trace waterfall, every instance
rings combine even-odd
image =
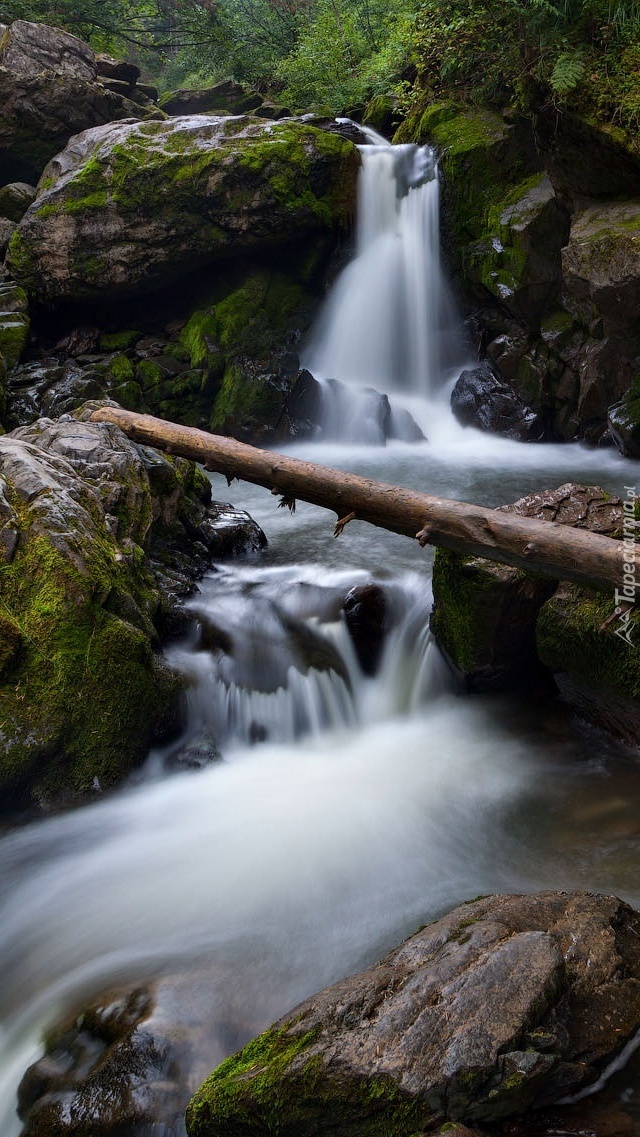
[[[355,439],[366,442],[379,442],[376,415],[380,414],[370,388],[393,395],[404,394],[429,399],[442,385],[450,351],[451,330],[456,321],[447,283],[442,271],[439,246],[439,181],[434,151],[411,144],[392,146],[372,131],[374,143],[361,146],[362,164],[359,183],[356,255],[336,281],[314,331],[302,362],[324,385],[323,437]],[[336,389],[336,380],[348,387]]]

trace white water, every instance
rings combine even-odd
[[[360,147],[362,162],[359,184],[356,255],[334,285],[303,358],[303,364],[323,383],[323,437],[375,443],[381,441],[367,388],[390,394],[405,393],[427,398],[437,393],[461,348],[454,310],[440,262],[439,239],[439,180],[433,150],[409,144],[393,147],[371,131],[373,144]],[[330,379],[346,384],[348,393],[331,387]]]
[[[0,840],[0,1134],[18,1137],[15,1094],[21,1075],[41,1049],[42,1032],[63,1011],[111,985],[202,962],[220,972],[211,1027],[209,1064],[314,990],[376,957],[413,928],[464,898],[496,890],[581,886],[614,891],[639,904],[640,833],[635,802],[640,798],[640,769],[634,756],[594,732],[580,732],[553,708],[524,708],[513,700],[455,698],[427,631],[429,557],[414,544],[353,522],[336,542],[326,512],[301,504],[293,518],[263,491],[242,487],[233,497],[262,523],[272,543],[265,558],[209,576],[192,605],[194,619],[217,628],[222,646],[193,652],[197,637],[172,649],[173,660],[196,678],[185,741],[211,736],[221,744],[225,760],[195,773],[164,776],[159,754],[147,765],[146,780],[101,803],[17,830]],[[601,483],[615,493],[634,481],[638,470],[615,454],[561,446],[527,446],[460,429],[447,412],[445,387],[427,401],[421,396],[445,381],[422,342],[381,387],[393,391],[400,372],[407,406],[428,429],[429,445],[297,447],[295,452],[388,481],[491,505],[571,478]],[[359,671],[338,610],[349,587],[370,579],[384,586],[395,621],[378,677],[367,679]],[[343,672],[305,670],[303,643],[337,656]],[[414,323],[428,300],[418,287]],[[357,351],[367,352],[370,330],[364,327]],[[269,741],[248,747],[257,726]],[[391,191],[378,212],[391,217]],[[229,492],[221,479],[213,489],[222,498]],[[234,1020],[233,1043],[222,1027]]]

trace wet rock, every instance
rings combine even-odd
[[[479,558],[438,549],[435,556],[433,579],[434,603],[431,626],[441,650],[462,686],[469,691],[505,690],[516,688],[550,687],[547,657],[540,657],[537,626],[542,607],[556,592],[557,582]],[[622,502],[598,488],[568,483],[558,488],[531,494],[501,509],[521,515],[585,528],[609,536],[620,535],[623,518]]]
[[[96,64],[94,52],[88,45],[68,32],[39,23],[17,20],[10,25],[0,44],[0,65],[20,77],[29,78],[37,77],[44,72],[52,72],[58,75],[67,75],[90,82],[96,78]]]
[[[0,188],[0,217],[15,222],[19,222],[35,198],[37,192],[35,187],[23,182],[15,182]]]
[[[184,1134],[184,1110],[188,1100],[210,1069],[264,1026],[273,1016],[273,1000],[259,976],[243,975],[240,982],[237,966],[216,956],[143,981],[128,982],[85,998],[82,1005],[65,1009],[47,1035],[45,1054],[26,1071],[19,1093],[19,1108],[25,1126],[21,1137],[119,1137],[157,1137]]]
[[[349,143],[296,121],[270,123],[249,118],[194,116],[149,123],[114,123],[78,134],[50,164],[36,201],[21,222],[8,253],[9,268],[30,293],[42,300],[94,300],[130,296],[137,290],[170,284],[195,270],[236,256],[307,238],[328,238],[347,225],[353,209],[359,154]],[[192,178],[193,162],[198,164],[199,177]]]
[[[214,762],[221,760],[221,754],[216,741],[206,736],[195,738],[182,745],[175,751],[169,754],[165,760],[166,769],[189,770],[200,770]]]
[[[213,560],[246,557],[260,552],[268,545],[267,539],[263,531],[246,511],[238,510],[232,505],[212,501],[207,510],[207,516],[201,527],[202,537]]]
[[[313,437],[319,430],[322,397],[320,384],[307,369],[301,369],[298,373],[292,389],[285,401],[280,420],[277,427],[278,437],[284,440],[288,438],[304,438]]]
[[[347,627],[353,643],[357,657],[363,672],[367,675],[373,675],[377,672],[388,628],[388,608],[384,590],[377,584],[356,585],[350,590],[345,599],[343,608]]]
[[[472,1126],[520,1115],[530,1107],[548,1104],[593,1081],[640,1025],[640,916],[618,899],[582,893],[545,893],[528,896],[498,896],[470,902],[423,929],[368,970],[325,989],[297,1007],[211,1075],[187,1107],[188,1137],[234,1136],[246,1133],[246,1116],[260,1132],[274,1126],[282,1137],[307,1132],[353,1134],[392,1131],[402,1137],[452,1121]]]
[[[370,100],[365,107],[362,119],[363,125],[371,128],[384,136],[391,137],[400,117],[397,104],[397,97],[390,95],[379,95]]]
[[[461,374],[451,394],[451,407],[455,416],[461,424],[522,441],[535,441],[541,438],[542,428],[536,413],[522,401],[513,388],[500,380],[486,361],[472,370],[465,370]]]
[[[219,1061],[240,1033],[220,1010],[220,989],[225,980],[224,967],[210,966],[105,993],[58,1025],[49,1035],[45,1056],[28,1069],[19,1088],[19,1111],[25,1125],[21,1137],[42,1137],[55,1133],[62,1137],[79,1137],[82,1133],[96,1137],[119,1137],[123,1134],[182,1132],[181,1119],[193,1085],[203,1078],[212,1061]]]

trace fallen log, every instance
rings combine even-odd
[[[294,508],[296,497],[337,513],[336,536],[352,521],[359,520],[418,540],[421,545],[432,544],[466,554],[476,555],[562,580],[569,580],[610,591],[623,584],[623,543],[589,531],[421,493],[258,448],[150,416],[111,407],[99,407],[91,416],[93,421],[113,422],[135,441],[201,462],[207,470],[260,485],[281,496],[281,504]]]

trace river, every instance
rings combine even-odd
[[[198,770],[168,773],[161,753],[152,754],[143,772],[117,793],[75,811],[14,829],[0,840],[0,1127],[3,1137],[21,1133],[15,1110],[16,1086],[29,1063],[41,1052],[43,1032],[62,1012],[110,986],[205,962],[220,973],[206,1061],[213,1064],[303,997],[375,958],[400,938],[459,901],[488,892],[578,887],[614,892],[640,907],[640,765],[633,750],[578,722],[555,703],[534,705],[523,696],[459,697],[428,633],[430,553],[404,539],[354,521],[336,541],[328,513],[300,502],[292,515],[263,490],[213,479],[214,495],[247,509],[270,537],[266,554],[210,573],[191,602],[194,633],[168,650],[171,661],[194,677],[183,745],[214,737],[224,757]],[[618,495],[635,482],[638,468],[612,451],[557,445],[525,445],[462,429],[450,418],[445,375],[422,391],[395,379],[391,393],[414,412],[430,441],[373,447],[354,440],[322,440],[290,447],[296,455],[438,494],[491,505],[570,480],[599,484]],[[384,587],[393,621],[379,673],[370,679],[360,672],[340,612],[341,601],[351,586],[372,580]],[[196,650],[204,628],[222,644],[234,643],[233,650]],[[318,654],[337,663],[330,670],[300,664]],[[419,358],[434,360],[440,348],[430,343]]]

